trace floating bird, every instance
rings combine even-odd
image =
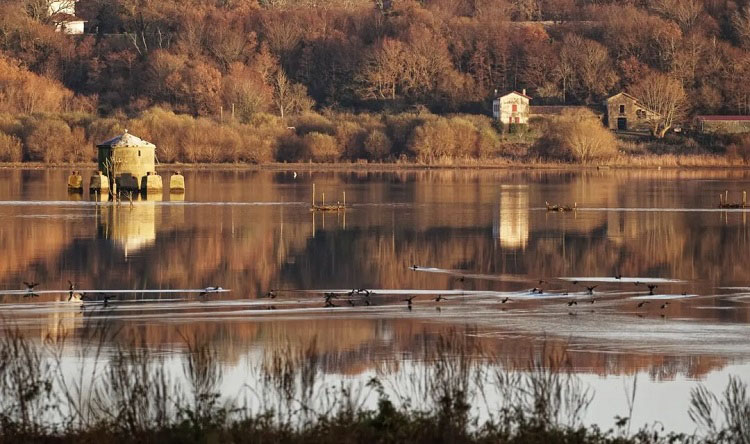
[[[618,280],[622,279],[622,275],[620,274],[618,274],[613,277]]]
[[[324,294],[325,306],[327,308],[331,307],[335,307],[336,306],[332,303],[332,299],[337,297],[335,293],[329,292],[331,293],[326,293]]]
[[[595,286],[586,286],[586,288],[588,292],[589,295],[593,295],[594,293],[594,289],[598,287],[598,285],[593,285]]]
[[[465,281],[465,277],[463,276],[459,276],[461,277],[456,277],[455,280],[459,282],[463,282]]]
[[[209,293],[217,292],[223,290],[222,287],[214,286],[210,286],[212,287],[207,287],[202,290],[199,294],[200,297],[205,296]]]
[[[105,294],[103,298],[103,306],[106,307],[109,305],[109,300],[113,298],[117,298],[118,296],[114,294]]]
[[[74,291],[76,288],[76,284],[74,283],[70,280],[66,281],[69,283],[69,291]]]
[[[443,300],[444,300],[448,299],[444,297],[445,296],[439,295],[434,299],[435,302],[439,302]]]
[[[419,267],[416,265],[412,265],[410,268],[410,269],[415,270],[417,270]]]
[[[670,305],[670,302],[666,302],[661,305],[660,309],[664,310],[665,309]]]
[[[27,290],[32,291],[35,287],[39,285],[39,283],[35,282],[30,282],[24,281],[23,283],[27,288]]]
[[[568,212],[577,209],[577,201],[576,204],[575,202],[573,207],[568,206],[554,205],[549,204],[549,202],[545,201],[547,211],[562,212]]]
[[[295,172],[293,172],[293,178],[296,179],[297,177],[297,173]]]
[[[637,308],[642,308],[645,304],[649,304],[651,302],[649,301],[644,301],[640,302],[637,306]]]
[[[654,289],[658,288],[658,285],[652,284],[651,284],[647,286],[649,290],[649,295],[654,295]]]
[[[29,290],[25,295],[24,293],[24,298],[29,297],[39,297],[39,295],[38,294],[33,292],[34,291]]]
[[[567,304],[569,307],[575,305],[577,305],[577,301],[576,300],[572,300],[568,302],[567,303]]]
[[[273,290],[269,290],[265,295],[266,298],[276,299],[276,292],[272,289]]]
[[[501,302],[503,304],[504,304],[510,301],[510,298],[509,297],[505,297]]]
[[[365,296],[369,296],[371,292],[369,290],[362,288],[357,290],[357,294],[364,294]]]

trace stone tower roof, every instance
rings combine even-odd
[[[155,145],[149,142],[143,140],[129,133],[126,129],[123,134],[101,143],[96,146],[104,148],[108,147],[110,148],[117,147],[150,147],[154,149]]]

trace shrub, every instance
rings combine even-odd
[[[312,132],[305,135],[303,139],[310,157],[313,161],[320,162],[333,162],[339,159],[341,155],[341,151],[335,138],[329,135],[316,132]]]
[[[551,124],[546,137],[539,140],[537,147],[542,154],[561,157],[571,160],[584,163],[611,157],[617,152],[617,142],[614,136],[608,129],[604,128],[599,120],[592,112],[585,110],[565,111],[558,120]]]
[[[391,152],[392,145],[390,140],[384,132],[380,130],[373,130],[367,137],[364,142],[364,149],[370,159],[375,160],[381,160],[388,156]]]
[[[62,160],[65,152],[71,146],[73,137],[70,129],[66,123],[61,120],[55,119],[49,119],[42,117],[28,119],[27,128],[27,135],[24,141],[26,149],[25,158],[31,161],[39,161],[47,163],[58,162]]]
[[[18,162],[22,160],[22,147],[20,139],[14,136],[0,132],[0,161],[5,162]]]

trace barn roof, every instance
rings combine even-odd
[[[96,146],[99,147],[109,148],[116,147],[150,147],[155,148],[155,145],[149,142],[143,140],[129,133],[126,129],[123,134],[101,143]]]

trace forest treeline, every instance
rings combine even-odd
[[[79,0],[75,13],[87,22],[85,36],[68,36],[55,31],[46,7],[50,0],[5,0],[0,18],[0,111],[23,123],[23,130],[6,122],[0,135],[0,156],[5,160],[46,160],[28,139],[35,120],[45,120],[71,140],[90,139],[92,131],[85,125],[71,125],[71,114],[87,113],[93,119],[150,121],[152,131],[143,135],[155,138],[156,126],[168,127],[189,118],[196,122],[191,131],[200,132],[204,119],[225,124],[217,137],[240,138],[219,160],[263,162],[269,160],[379,160],[407,158],[430,162],[447,157],[492,157],[512,149],[500,136],[502,129],[480,115],[489,115],[495,92],[526,89],[535,103],[599,106],[606,97],[621,90],[637,91],[647,79],[662,78],[678,82],[685,114],[750,114],[750,3],[746,0],[421,0],[182,0]],[[185,154],[177,147],[161,152],[161,158],[188,161],[207,157],[192,148]],[[326,119],[333,125],[305,133],[296,123]],[[391,118],[410,120],[409,131],[393,132]],[[51,148],[46,161],[80,156]],[[428,150],[420,143],[448,135],[449,142]],[[461,141],[468,132],[475,145],[453,149],[449,140]],[[175,122],[155,122],[156,115]],[[568,152],[570,160],[582,159]]]

